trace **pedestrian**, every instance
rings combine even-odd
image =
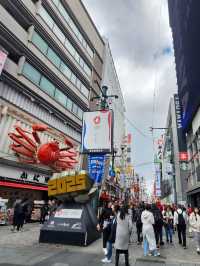
[[[20,209],[21,199],[19,198],[17,198],[13,206],[14,210],[13,221],[13,229],[12,227],[11,231],[15,232],[17,228],[17,231],[19,231],[20,223],[20,218],[19,213],[20,215]]]
[[[187,218],[187,214],[185,208],[181,207],[183,206],[178,206],[177,212],[176,210],[174,213],[174,225],[177,229],[178,234],[179,244],[183,246],[184,249],[186,249],[186,230]]]
[[[172,237],[173,235],[173,216],[170,206],[168,206],[167,205],[166,210],[163,210],[163,215],[164,225],[166,236],[166,240],[168,244],[170,240],[170,243],[173,243]]]
[[[161,209],[156,206],[156,204],[152,204],[152,211],[154,218],[155,224],[154,222],[154,226],[153,224],[155,235],[157,248],[161,248],[159,247],[164,244],[163,239],[162,241],[162,237],[163,223],[164,225],[163,221],[163,217],[162,214]]]
[[[190,215],[189,220],[189,224],[192,230],[192,231],[194,234],[195,239],[196,243],[197,253],[200,254],[200,212],[198,208],[196,207],[195,207],[193,212]]]
[[[151,208],[149,204],[146,204],[144,208],[144,211],[142,212],[141,219],[143,226],[142,233],[143,231],[143,236],[144,254],[145,256],[150,255],[156,256],[160,256],[160,254],[157,250],[154,229],[153,224],[154,226],[155,220],[153,214],[150,210],[151,210]]]
[[[49,211],[49,207],[47,202],[44,202],[46,203],[42,206],[41,211],[40,220],[40,224],[44,224],[45,221]]]
[[[116,237],[117,218],[117,214],[118,214],[120,208],[119,205],[112,205],[113,216],[110,216],[110,222],[108,226],[109,234],[107,244],[107,252],[106,257],[101,261],[104,263],[111,263],[112,261],[112,252],[113,244],[115,243]]]
[[[99,222],[97,226],[97,230],[100,231],[101,229],[103,236],[103,251],[106,256],[107,254],[107,243],[109,236],[109,228],[108,226],[110,222],[110,218],[112,215],[112,207],[111,209],[112,203],[110,202],[104,204],[104,208],[103,208],[101,213],[99,217]]]
[[[116,238],[115,243],[116,253],[115,262],[115,266],[118,266],[119,264],[119,258],[120,254],[124,254],[125,256],[125,266],[129,266],[129,254],[128,250],[130,235],[132,231],[132,221],[128,213],[128,207],[126,206],[122,206],[120,209],[119,213],[117,215],[117,219]]]
[[[134,216],[135,220],[137,233],[137,243],[139,246],[142,242],[142,225],[141,216],[144,209],[144,205],[142,204],[143,203],[139,204],[135,211],[135,218]]]

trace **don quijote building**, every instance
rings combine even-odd
[[[16,124],[20,125],[23,129],[31,131],[31,125],[37,123],[46,125],[52,129],[39,133],[42,143],[48,142],[56,138],[60,143],[61,147],[64,147],[64,137],[68,137],[78,148],[81,142],[82,120],[83,112],[91,109],[90,98],[100,94],[97,83],[101,83],[104,43],[82,2],[78,0],[46,0],[42,1],[28,0],[6,0],[0,2],[0,54],[6,56],[5,64],[1,62],[3,67],[0,78],[0,197],[9,198],[18,196],[41,200],[47,196],[47,182],[52,173],[50,168],[37,164],[19,163],[18,159],[10,148],[11,141],[7,134],[13,131]],[[82,167],[80,161],[77,167]]]

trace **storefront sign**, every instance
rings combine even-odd
[[[95,183],[96,183],[100,184],[102,180],[104,174],[105,164],[105,155],[93,154],[92,154],[88,156],[88,171],[91,178],[91,179],[95,181]]]
[[[62,176],[58,178],[49,180],[48,183],[48,195],[51,196],[61,195],[63,194],[77,192],[88,190],[88,189],[90,186],[91,182],[89,176],[85,174],[80,174],[76,175],[66,176],[62,177]]]
[[[74,219],[80,219],[82,214],[82,209],[63,209],[56,211],[56,212],[54,217],[57,218],[64,218],[71,219],[69,218]]]
[[[178,143],[180,154],[186,153],[187,149],[186,144],[186,138],[184,132],[183,133],[182,123],[181,108],[179,98],[177,94],[175,95],[174,96],[175,109],[176,115],[176,119],[177,131],[178,139]]]
[[[3,69],[7,58],[7,54],[0,50],[0,76],[1,74]]]

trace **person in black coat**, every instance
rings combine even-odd
[[[118,205],[112,205],[112,215],[114,216],[110,216],[110,221],[108,227],[108,239],[106,244],[107,248],[107,252],[106,257],[101,261],[104,263],[109,263],[111,262],[112,254],[112,247],[115,242],[116,237],[117,219],[117,214],[120,208]]]
[[[47,202],[44,202],[46,203],[42,206],[41,210],[40,223],[40,224],[44,224],[46,217],[47,216],[49,211],[49,207]]]
[[[158,248],[159,248],[161,244],[162,245],[164,244],[162,238],[162,232],[164,223],[163,218],[163,216],[161,210],[155,205],[157,204],[152,204],[152,208],[151,210],[154,216],[155,223],[154,225],[154,229],[156,241],[157,247]]]
[[[112,207],[112,203],[110,202],[106,203],[105,202],[105,206],[102,211],[99,217],[99,222],[97,226],[97,228],[99,231],[102,230],[103,238],[103,250],[106,256],[107,252],[107,243],[109,235],[109,226],[108,226],[110,222],[110,217],[113,215],[111,205]]]

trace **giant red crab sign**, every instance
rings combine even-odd
[[[32,132],[23,129],[17,125],[15,127],[15,132],[9,133],[9,137],[14,141],[10,146],[13,151],[18,155],[20,162],[46,165],[57,171],[63,171],[69,169],[73,169],[77,163],[76,157],[78,156],[78,152],[74,150],[74,145],[69,139],[65,138],[64,140],[66,147],[62,148],[59,147],[59,142],[56,140],[45,143],[41,143],[41,141],[38,132],[42,132],[50,130],[46,125],[40,124],[32,124]]]

